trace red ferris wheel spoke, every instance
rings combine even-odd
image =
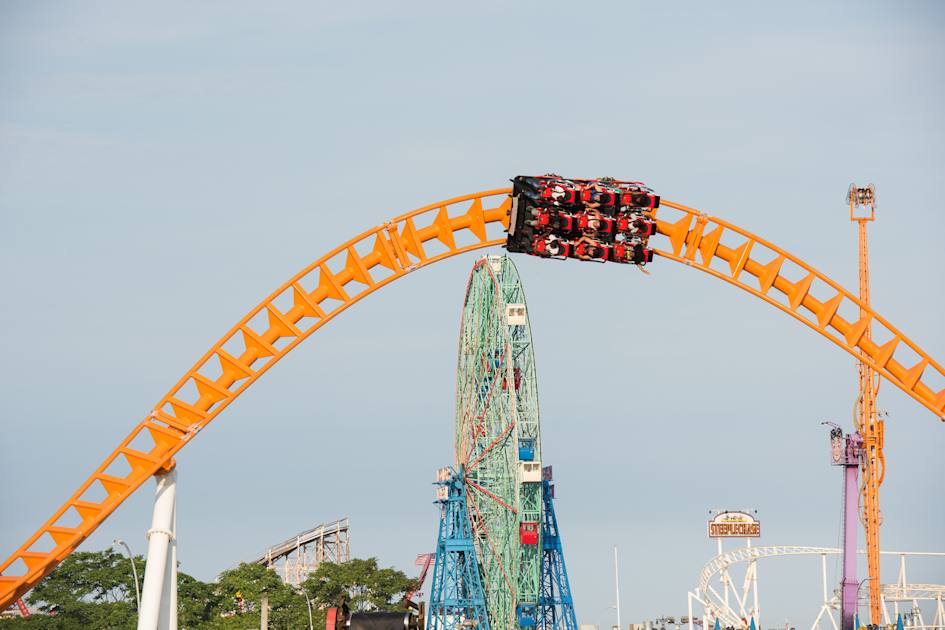
[[[472,481],[467,478],[466,483],[485,495],[501,506],[509,510],[514,514],[518,514],[518,510],[501,499],[501,498]]]
[[[505,438],[510,434],[515,425],[514,421],[508,425],[504,432],[498,436],[476,459],[475,461],[466,466],[468,471],[478,465],[486,456],[496,446]]]
[[[501,569],[503,577],[511,592],[515,594],[515,588],[512,583],[502,560],[496,549],[487,526],[485,524],[485,520],[478,508],[478,500],[473,500],[473,506],[478,517],[479,526],[477,527],[477,531],[481,530],[484,534],[489,545],[490,551]],[[485,581],[488,585],[488,580]]]
[[[484,418],[490,402],[498,378],[492,378],[481,413],[477,416],[473,425],[473,429],[476,433],[481,426],[481,422]],[[504,355],[499,364],[494,370],[498,374],[504,363],[505,357]],[[475,464],[479,463],[485,455],[484,451],[477,459]],[[504,432],[504,434],[511,430],[511,424]],[[495,445],[495,441],[487,449],[487,451]],[[473,443],[477,439],[474,434]],[[467,460],[471,453],[471,452],[467,454]]]
[[[483,419],[488,408],[498,378],[492,378],[486,398],[482,407],[482,411],[476,418],[476,422],[472,423],[471,427],[472,433],[468,451],[464,455],[464,461],[467,461],[471,455],[471,450],[477,439],[478,422]],[[507,427],[502,436],[498,438],[477,458],[475,462],[466,468],[471,468],[480,462],[488,451],[492,449],[501,438],[508,434],[514,425],[514,422]],[[507,354],[503,354],[498,366],[494,370],[496,374],[500,373],[504,365]],[[471,414],[466,413],[464,416],[464,422],[469,422]],[[470,405],[464,405],[463,410],[469,409]],[[471,391],[476,391],[479,387],[473,387]]]

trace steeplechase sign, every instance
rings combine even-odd
[[[726,511],[716,514],[708,523],[708,534],[710,538],[737,538],[760,537],[761,531],[760,521],[747,512],[735,511]]]

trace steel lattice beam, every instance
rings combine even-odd
[[[284,581],[291,584],[300,584],[308,574],[316,570],[322,562],[342,563],[349,561],[349,521],[346,517],[336,521],[322,524],[305,531],[270,548],[261,556],[254,559],[253,563],[277,569]],[[281,571],[276,567],[281,563]]]

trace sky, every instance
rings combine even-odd
[[[945,358],[943,248],[945,10],[935,2],[650,3],[634,2],[363,2],[44,3],[0,1],[0,303],[0,426],[5,436],[0,457],[0,555],[7,556],[43,523],[207,348],[277,285],[339,243],[395,215],[455,195],[504,186],[513,175],[547,173],[645,180],[666,198],[699,208],[773,241],[849,288],[856,288],[856,233],[843,199],[850,182],[877,185],[877,221],[870,226],[873,307],[940,362]],[[619,545],[622,621],[686,614],[686,595],[715,551],[704,530],[710,508],[757,508],[764,535],[754,544],[837,546],[840,532],[841,473],[829,465],[825,419],[851,426],[857,372],[851,356],[759,299],[692,269],[656,259],[648,276],[617,266],[550,263],[517,257],[529,305],[538,370],[544,463],[555,466],[558,515],[579,623],[613,624],[613,545]],[[205,580],[316,523],[350,516],[352,554],[412,572],[414,556],[434,548],[437,524],[432,485],[435,469],[452,461],[456,337],[466,280],[477,254],[467,254],[412,274],[350,309],[283,360],[179,454],[178,553],[182,570]],[[944,552],[945,425],[888,383],[878,395],[886,420],[882,548]],[[820,607],[819,560],[787,557],[759,565],[762,625],[808,627]],[[102,549],[118,536],[144,554],[153,491],[150,483],[121,507],[81,548]],[[945,583],[945,561],[910,562],[909,581]],[[590,350],[599,357],[599,371],[586,373],[573,357]],[[898,563],[887,560],[882,580],[894,581]]]

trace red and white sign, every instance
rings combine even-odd
[[[428,564],[436,555],[432,553],[427,553],[425,554],[420,554],[416,557],[415,564],[416,566],[420,566],[422,567]]]
[[[721,512],[708,522],[708,534],[710,538],[737,538],[760,537],[761,531],[760,521],[747,512],[729,511]]]

